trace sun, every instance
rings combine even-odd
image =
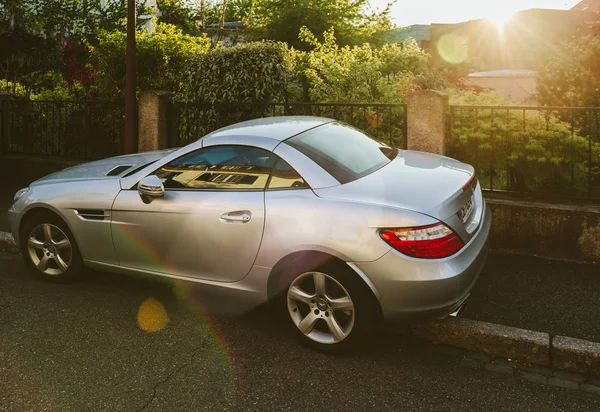
[[[501,12],[497,11],[493,16],[490,16],[486,19],[488,20],[495,24],[499,30],[503,29],[506,23],[510,21],[514,13],[510,12]]]

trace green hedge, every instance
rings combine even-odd
[[[198,56],[188,65],[183,78],[182,88],[175,96],[177,101],[185,103],[208,102],[262,102],[285,101],[288,84],[291,80],[292,70],[292,64],[290,53],[285,44],[273,42],[256,42],[228,48],[219,48]]]

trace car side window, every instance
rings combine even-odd
[[[277,189],[308,188],[309,186],[299,174],[296,170],[295,170],[286,162],[282,159],[279,159],[273,170],[271,178],[268,188],[271,189]]]
[[[247,146],[228,145],[207,147],[187,154],[176,159],[153,172],[163,182],[165,189],[174,189],[178,188],[191,189],[237,190],[243,189],[260,190],[264,189],[271,173],[277,156],[263,149]]]

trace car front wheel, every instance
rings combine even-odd
[[[25,222],[21,234],[21,250],[26,263],[37,277],[43,280],[58,283],[71,281],[79,277],[83,270],[83,266],[80,254],[74,239],[67,225],[57,217],[49,214],[44,214],[36,216]]]

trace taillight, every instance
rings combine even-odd
[[[434,225],[411,228],[383,229],[379,232],[380,237],[396,250],[411,257],[431,259],[448,257],[454,254],[462,248],[464,244],[460,237],[444,224],[440,223]]]

